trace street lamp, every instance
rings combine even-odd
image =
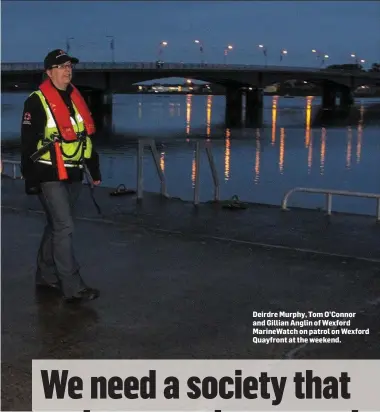
[[[261,45],[257,46],[263,50],[263,52],[265,59],[265,66],[267,66],[267,49],[264,45],[260,44]]]
[[[106,36],[106,37],[111,39],[110,43],[110,47],[112,56],[112,61],[114,64],[115,60],[114,52],[115,46],[115,40],[114,36]]]
[[[284,55],[287,55],[288,51],[284,49],[283,48],[280,52],[280,63],[282,60]]]
[[[69,55],[70,47],[70,40],[72,40],[75,38],[73,37],[70,37],[66,38],[66,50]]]
[[[355,63],[357,64],[361,63],[365,63],[365,59],[359,59],[357,55],[353,53],[352,55],[351,53],[351,57],[354,58],[355,58]]]
[[[319,50],[313,49],[312,48],[312,53],[315,53],[316,55],[316,60],[318,61],[321,57],[321,52]],[[322,58],[320,65],[322,66],[323,64],[323,60]]]
[[[224,64],[226,64],[227,54],[228,56],[229,51],[233,50],[233,46],[231,45],[227,45],[227,46],[224,50]]]
[[[325,54],[324,53],[323,58],[321,62],[322,67],[323,66],[325,62],[325,60],[329,58],[329,55]]]
[[[321,58],[322,56],[321,62],[321,66],[323,66],[325,62],[325,59],[327,59],[330,57],[326,54],[325,54],[318,50],[314,49],[312,49],[312,53],[314,53],[316,54],[316,58],[317,60]]]
[[[203,43],[199,40],[194,40],[195,45],[196,44],[199,44],[199,48],[201,55],[201,64],[205,63],[204,62],[204,60],[203,56],[204,50]]]
[[[358,61],[356,54],[352,53],[351,56],[351,57],[355,59],[355,62],[357,65]]]
[[[351,54],[351,57],[355,58],[355,61],[358,66],[360,62],[362,64],[363,64],[367,61],[365,59],[361,59],[355,54]]]
[[[159,45],[158,57],[159,55],[160,57],[163,52],[163,50],[168,44],[168,42],[166,41],[161,41]]]

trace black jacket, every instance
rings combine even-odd
[[[25,100],[22,119],[21,132],[21,172],[25,180],[26,192],[30,194],[34,192],[33,188],[38,189],[41,182],[56,181],[58,180],[56,168],[49,165],[37,162],[33,162],[30,157],[37,149],[37,144],[40,139],[44,137],[44,132],[47,120],[46,114],[38,95],[33,94]],[[86,164],[94,181],[101,180],[98,154],[94,148],[94,143],[92,142],[93,149],[91,158],[86,160]],[[73,88],[69,86],[66,91],[57,89],[72,115],[74,111],[70,96]],[[69,181],[83,181],[83,173],[82,169],[76,168],[66,168],[69,177]]]

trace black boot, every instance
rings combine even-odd
[[[76,295],[68,297],[64,297],[65,302],[68,303],[78,303],[86,301],[90,301],[95,299],[99,297],[100,293],[101,292],[97,289],[89,287],[85,287],[87,288],[80,290]]]

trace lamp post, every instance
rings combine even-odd
[[[199,44],[199,48],[201,55],[201,63],[203,66],[204,62],[204,50],[203,43],[199,40],[194,40],[195,45],[196,44]]]
[[[319,60],[321,56],[321,52],[319,50],[313,49],[312,48],[312,53],[316,54],[316,58],[317,62]]]
[[[69,55],[70,47],[71,49],[70,45],[71,47],[70,42],[70,40],[72,40],[75,38],[73,37],[70,37],[66,38],[66,50]]]
[[[316,58],[317,60],[321,59],[320,67],[321,65],[321,68],[324,64],[325,63],[325,59],[328,59],[329,57],[329,55],[325,54],[322,52],[316,49],[312,49],[312,53],[314,53],[316,54]]]
[[[168,42],[166,41],[161,41],[159,45],[158,58],[159,59],[163,52],[163,50],[168,44]]]
[[[354,53],[350,55],[352,56],[351,57],[355,59],[355,62],[358,66],[359,64],[363,64],[365,63],[365,59],[361,59]]]
[[[262,49],[264,56],[265,62],[265,66],[267,66],[267,48],[263,45],[261,43],[258,47]]]
[[[357,54],[352,53],[351,56],[351,57],[355,59],[355,63],[358,64],[358,59],[356,55]]]
[[[115,40],[114,36],[106,36],[106,37],[111,39],[110,43],[110,47],[112,56],[112,61],[114,64],[115,60],[115,56],[114,54],[115,48]]]
[[[325,62],[325,60],[329,58],[329,55],[325,54],[324,53],[323,58],[321,62],[321,66],[323,66]]]
[[[227,58],[228,53],[232,50],[233,50],[233,46],[231,45],[227,45],[227,46],[224,50],[224,64],[226,64]]]
[[[283,55],[284,56],[288,54],[288,51],[284,49],[283,48],[280,52],[280,63],[283,59]]]

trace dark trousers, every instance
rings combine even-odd
[[[37,258],[37,262],[36,283],[54,283],[59,282],[64,296],[68,297],[75,296],[79,291],[84,289],[86,286],[80,275],[80,268],[74,254],[73,239],[74,225],[73,221],[74,211],[74,207],[82,189],[82,182],[76,182],[70,183],[62,181],[41,183],[41,191],[39,198],[46,215],[47,221],[41,242]]]

